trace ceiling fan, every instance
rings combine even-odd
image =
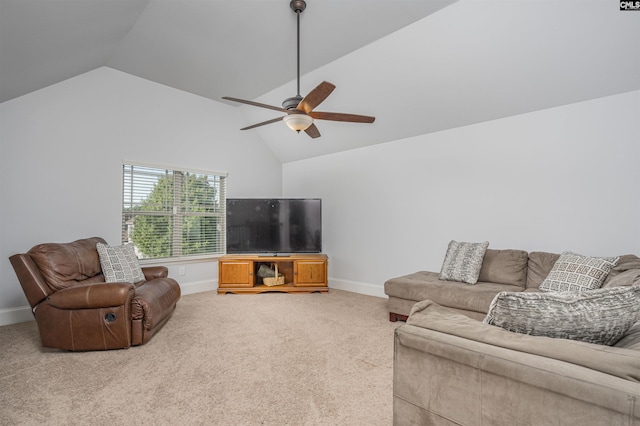
[[[281,107],[274,106],[247,100],[225,96],[223,99],[282,112],[287,115],[262,122],[240,129],[246,130],[277,122],[283,120],[289,128],[298,132],[303,131],[312,138],[320,138],[320,133],[313,119],[360,123],[373,123],[376,117],[353,114],[315,111],[313,110],[329,96],[336,86],[331,83],[324,81],[317,86],[303,98],[300,94],[300,14],[306,9],[306,2],[302,0],[291,0],[290,7],[296,14],[297,20],[297,96],[285,99]]]

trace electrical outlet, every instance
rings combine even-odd
[[[179,267],[179,272],[178,272],[180,276],[184,276],[186,272],[186,268],[184,266],[180,266],[182,267]]]

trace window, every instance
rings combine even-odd
[[[122,238],[123,242],[132,242],[140,259],[178,258],[194,256],[207,256],[223,254],[225,249],[225,173],[184,171],[152,166],[128,163],[123,165],[123,187]]]

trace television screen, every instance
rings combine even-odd
[[[321,214],[321,199],[227,199],[226,208],[227,253],[231,254],[252,253],[260,254],[311,253],[320,253],[322,249]]]

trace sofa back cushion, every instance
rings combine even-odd
[[[610,271],[619,262],[619,257],[596,257],[586,256],[565,250],[560,256],[549,273],[546,279],[540,284],[539,289],[543,291],[587,291],[601,288]]]
[[[632,254],[619,256],[619,260],[616,265],[609,273],[602,286],[603,288],[627,285],[640,285],[640,258]],[[529,255],[526,289],[537,289],[547,276],[559,258],[560,254],[544,252],[531,252]]]
[[[622,339],[617,342],[614,346],[624,348],[635,350],[640,352],[640,320],[630,328]]]
[[[528,270],[526,286],[527,289],[538,289],[540,285],[548,275],[551,270],[560,256],[560,254],[544,252],[529,252],[528,266]]]
[[[479,276],[477,281],[514,285],[524,289],[527,281],[528,252],[521,250],[507,249],[503,250],[487,249],[485,253]]]
[[[101,271],[100,259],[95,245],[99,242],[105,243],[104,239],[97,237],[66,243],[51,243],[36,245],[28,253],[51,288],[55,291],[74,286],[83,283],[104,281]]]
[[[637,255],[630,254],[619,256],[619,260],[616,265],[609,273],[603,284],[603,288],[607,287],[637,285],[640,285],[640,259]]]

